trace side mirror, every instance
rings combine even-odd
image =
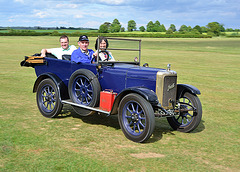
[[[147,63],[143,64],[143,67],[149,67],[149,65],[150,64]]]

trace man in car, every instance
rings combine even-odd
[[[61,48],[56,48],[46,49],[42,49],[41,54],[42,57],[46,57],[46,54],[49,53],[53,54],[55,56],[59,59],[62,59],[62,55],[71,55],[74,50],[76,50],[76,47],[73,45],[69,45],[69,40],[68,36],[64,35],[62,36],[61,36],[59,40],[61,45]]]
[[[79,62],[84,63],[91,63],[95,61],[93,58],[94,51],[92,49],[88,49],[89,44],[89,40],[87,36],[85,35],[81,35],[79,38],[79,39],[78,43],[79,47],[78,49],[74,50],[71,56],[71,61],[73,61],[77,63]]]

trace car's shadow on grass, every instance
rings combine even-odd
[[[155,128],[152,136],[147,142],[148,143],[156,142],[162,139],[164,135],[176,135],[177,131],[173,130],[168,123],[166,118],[162,118],[160,119],[156,118]],[[190,135],[201,132],[205,129],[204,122],[206,121],[202,120],[199,125],[196,129],[189,133],[184,133]]]
[[[65,106],[62,111],[62,113],[56,118],[66,118],[71,117],[81,119],[83,122],[94,125],[103,125],[105,126],[114,128],[118,130],[120,129],[121,130],[118,120],[118,116],[116,115],[107,116],[106,114],[94,113],[88,116],[81,116],[76,113],[71,107],[72,106]],[[162,139],[164,135],[175,135],[176,132],[172,129],[168,123],[166,118],[156,118],[155,124],[155,128],[151,138],[144,143],[151,143],[156,142]],[[198,133],[204,130],[205,129],[204,122],[206,121],[202,120],[197,128],[193,131],[189,133],[185,133],[187,134],[191,134]]]
[[[66,118],[71,117],[81,119],[83,122],[94,125],[103,125],[115,128],[116,129],[120,129],[119,122],[118,124],[118,119],[117,115],[112,115],[108,117],[107,116],[106,114],[94,113],[88,116],[82,116],[77,114],[71,107],[72,106],[65,106],[62,111],[61,114],[56,118]]]

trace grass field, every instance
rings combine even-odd
[[[43,48],[59,47],[58,37],[0,37],[0,143],[0,171],[132,171],[231,171],[240,171],[240,122],[238,121],[240,109],[239,103],[240,99],[240,39],[221,38],[203,39],[164,39],[150,38],[142,39],[142,64],[147,61],[151,67],[166,68],[167,64],[171,63],[172,69],[178,72],[178,83],[190,84],[196,86],[203,93],[199,96],[203,107],[203,118],[198,128],[193,133],[181,133],[172,130],[164,117],[156,120],[156,127],[152,137],[144,144],[135,143],[125,138],[119,126],[116,116],[105,117],[104,115],[95,115],[87,117],[77,117],[70,106],[65,106],[60,117],[53,119],[43,117],[38,110],[32,89],[36,78],[33,68],[20,67],[19,63],[23,60],[25,55],[31,55],[39,51]],[[77,37],[70,37],[70,43],[77,46]],[[94,47],[95,38],[90,38],[90,48]]]

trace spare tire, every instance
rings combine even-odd
[[[79,69],[74,72],[71,76],[69,81],[68,88],[69,95],[72,101],[73,102],[79,104],[88,106],[93,107],[98,106],[100,97],[100,89],[101,91],[100,85],[98,79],[94,73],[89,70],[85,69]],[[86,109],[75,106],[72,106],[76,113],[82,116],[87,116],[91,114],[91,111]]]

